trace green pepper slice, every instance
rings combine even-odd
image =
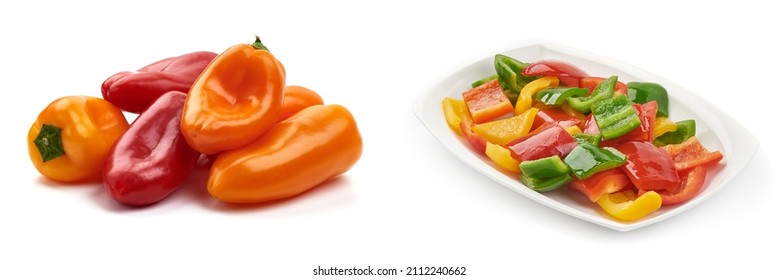
[[[600,146],[601,140],[601,135],[599,134],[594,135],[582,133],[576,133],[571,136],[576,140],[577,144],[587,143],[591,144],[595,146]]]
[[[588,93],[586,89],[582,88],[570,87],[557,87],[553,88],[548,88],[541,91],[534,95],[534,99],[547,105],[556,106],[562,106],[566,101],[568,97],[580,97],[584,96]]]
[[[627,84],[629,100],[636,103],[644,104],[653,100],[657,102],[658,107],[657,116],[666,117],[669,115],[669,100],[667,90],[661,85],[656,83],[642,82],[631,82]]]
[[[472,83],[471,82],[471,87],[474,88],[489,82],[495,79],[497,79],[497,75],[496,74],[494,75],[480,79]]]
[[[519,166],[521,170],[521,172],[527,176],[535,178],[548,178],[555,177],[569,173],[570,169],[557,154],[553,156],[535,160],[525,161],[521,162]]]
[[[593,115],[602,136],[603,140],[609,140],[619,137],[628,133],[641,125],[641,120],[631,103],[626,96],[620,95],[613,98],[600,101],[592,105]]]
[[[594,103],[610,98],[614,95],[615,87],[617,83],[618,77],[616,76],[612,76],[604,80],[597,85],[589,96],[573,97],[566,98],[568,103],[574,110],[586,114],[591,112],[591,108]]]
[[[515,105],[518,95],[523,87],[528,83],[535,79],[534,77],[528,77],[521,74],[523,70],[528,64],[504,55],[496,54],[494,60],[494,66],[500,83],[506,91],[506,94],[513,105]]]
[[[522,182],[530,188],[536,191],[541,192],[545,192],[554,190],[566,185],[572,182],[573,177],[568,174],[564,174],[559,176],[548,178],[536,178],[528,176],[522,173],[520,177],[521,177]]]
[[[691,119],[682,121],[676,123],[677,127],[676,131],[668,132],[655,139],[653,143],[656,146],[660,147],[665,146],[669,144],[679,144],[684,142],[696,134],[696,125],[695,120]]]
[[[615,168],[620,166],[626,162],[626,156],[614,148],[609,147],[601,148],[588,143],[582,143],[575,148],[565,157],[564,162],[569,166],[573,173],[578,179],[583,180],[599,172]]]

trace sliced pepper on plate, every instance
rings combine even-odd
[[[655,122],[653,133],[654,137],[655,137],[654,144],[656,144],[656,138],[660,137],[666,133],[675,131],[679,128],[677,124],[666,117],[656,117]]]
[[[489,82],[498,78],[498,75],[496,74],[494,75],[480,79],[472,83],[471,84],[471,88],[475,88],[479,86]]]
[[[554,76],[558,78],[563,85],[571,87],[579,87],[579,80],[584,77],[589,76],[586,72],[574,65],[563,61],[553,60],[542,60],[531,63],[525,67],[521,73],[525,76]]]
[[[121,111],[113,104],[103,99],[89,96],[67,96],[55,100],[42,110],[30,128],[27,135],[28,153],[33,164],[40,174],[50,179],[61,182],[96,181],[101,178],[104,163],[115,141],[128,129],[129,125]]]
[[[285,85],[285,71],[282,64],[270,53],[257,37],[253,44],[238,44],[229,48],[214,59],[192,85],[186,100],[181,121],[181,130],[188,143],[196,150],[204,154],[211,154],[240,147],[252,142],[276,124],[280,115]]]
[[[626,162],[621,168],[638,190],[665,190],[671,192],[678,190],[681,182],[673,160],[668,152],[647,142],[637,141],[630,141],[619,144],[616,148],[628,157]]]
[[[629,185],[630,181],[620,168],[615,168],[600,172],[599,172],[584,180],[573,178],[573,180],[570,184],[570,188],[578,191],[584,194],[591,202],[595,202],[601,198],[604,195],[620,191]]]
[[[704,147],[699,141],[698,138],[693,136],[680,144],[675,144],[667,145],[661,148],[671,156],[674,163],[674,167],[679,171],[690,169],[699,166],[706,166],[714,164],[723,159],[723,154],[718,150],[711,152]]]
[[[546,178],[537,178],[528,176],[523,173],[520,176],[520,178],[525,185],[534,190],[540,192],[545,192],[554,190],[559,188],[568,184],[572,181],[572,176],[565,174],[554,177]]]
[[[675,125],[675,130],[668,132],[664,133],[656,138],[653,142],[656,146],[665,146],[671,144],[680,144],[686,141],[691,137],[695,136],[696,132],[696,122],[692,119],[676,122]]]
[[[218,54],[206,51],[199,51],[165,59],[155,62],[132,72],[126,71],[115,74],[104,81],[101,88],[103,98],[123,110],[134,113],[140,113],[146,110],[160,96],[170,91],[188,92],[193,83],[209,64]]]
[[[618,219],[629,221],[637,220],[647,216],[658,209],[662,206],[662,199],[660,195],[653,191],[649,191],[638,196],[631,190],[627,189],[615,193],[603,195],[596,203],[610,215]]]
[[[558,155],[553,156],[540,159],[521,162],[519,166],[522,173],[528,176],[536,178],[548,178],[555,177],[569,173],[570,169]]]
[[[449,127],[459,135],[463,135],[460,124],[463,120],[472,121],[467,108],[463,100],[456,99],[448,97],[445,97],[442,102],[442,105],[444,116]]]
[[[613,98],[600,101],[596,103],[591,107],[592,113],[602,136],[604,140],[614,139],[628,133],[641,126],[641,121],[634,108],[625,96],[617,96]]]
[[[658,107],[657,114],[658,117],[669,117],[669,100],[667,92],[665,88],[659,84],[646,82],[631,82],[627,84],[629,100],[636,103],[643,104],[651,101],[655,101]]]
[[[534,99],[537,101],[550,106],[561,106],[566,103],[568,97],[578,97],[585,96],[588,94],[587,90],[583,88],[567,87],[554,87],[552,88],[546,88],[535,94]]]
[[[555,124],[560,126],[566,128],[573,126],[579,127],[583,125],[583,120],[576,118],[565,113],[559,108],[547,108],[545,109],[540,109],[535,116],[535,118],[532,124],[532,130],[536,129],[541,126],[547,123]]]
[[[474,125],[471,120],[464,120],[460,122],[460,131],[473,149],[480,154],[484,154],[486,149],[487,141],[481,136],[475,133],[472,129]]]
[[[517,173],[521,171],[519,167],[519,162],[511,157],[511,152],[504,147],[488,142],[486,142],[485,154],[494,162],[499,166],[504,169],[509,171]]]
[[[698,166],[683,172],[680,176],[682,181],[680,189],[674,192],[658,191],[656,192],[662,197],[663,205],[671,205],[683,203],[695,197],[703,190],[706,174],[706,168],[702,166]]]
[[[559,81],[556,77],[552,76],[546,76],[533,81],[524,86],[521,91],[516,102],[514,110],[515,114],[519,114],[527,110],[532,106],[532,102],[533,96],[537,93],[542,90],[551,87],[555,87],[559,85]]]
[[[494,60],[494,65],[499,82],[506,91],[508,97],[512,105],[517,102],[518,95],[526,84],[535,79],[535,77],[522,75],[522,72],[527,64],[507,56],[499,54],[496,54]]]
[[[573,137],[558,125],[548,123],[530,132],[528,135],[516,139],[505,145],[511,152],[513,158],[520,162],[531,160],[539,159],[556,155],[562,157],[566,156],[572,150],[576,147],[577,143]]]
[[[499,145],[503,145],[515,139],[528,134],[538,111],[536,108],[532,108],[518,115],[512,117],[474,125],[472,131],[484,138],[489,142]]]
[[[467,91],[463,93],[463,99],[475,124],[485,123],[509,114],[513,113],[513,108],[510,102],[503,92],[502,88],[497,80],[494,80],[480,86]]]
[[[618,77],[616,76],[612,76],[609,78],[604,80],[600,83],[592,90],[591,94],[587,96],[577,97],[568,97],[567,102],[572,108],[581,113],[586,114],[590,113],[592,105],[600,101],[605,100],[610,98],[614,96],[614,91]]]
[[[601,148],[588,143],[582,143],[577,146],[565,157],[564,161],[570,168],[575,176],[581,180],[588,178],[599,172],[619,167],[625,162],[626,156],[617,150],[609,147]]]
[[[605,78],[599,77],[586,77],[581,79],[579,87],[584,88],[590,93],[594,91],[595,89]],[[617,81],[614,90],[614,95],[627,95],[628,92],[628,88],[626,84]]]

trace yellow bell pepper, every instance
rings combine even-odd
[[[662,204],[662,200],[660,195],[653,191],[646,192],[638,197],[632,190],[624,190],[610,194],[604,195],[596,202],[609,214],[618,219],[628,221],[632,221],[640,219],[646,216],[660,208]]]
[[[475,133],[481,136],[489,142],[499,145],[504,145],[515,139],[528,134],[532,126],[535,117],[539,110],[536,108],[531,108],[521,114],[508,118],[475,125],[472,129]]]
[[[582,131],[578,126],[574,125],[564,128],[568,133],[568,134],[573,135],[578,133],[582,133]]]
[[[665,117],[657,117],[654,124],[654,131],[653,133],[655,138],[660,136],[668,132],[672,132],[677,130],[677,124],[674,122]]]
[[[458,134],[462,135],[460,127],[460,123],[464,120],[470,119],[470,115],[466,106],[464,100],[460,100],[448,97],[444,97],[442,104],[443,110],[446,121],[449,127]]]
[[[514,113],[517,115],[522,113],[529,109],[532,105],[532,99],[533,95],[542,90],[546,88],[553,87],[557,87],[559,84],[559,79],[554,76],[545,76],[529,83],[522,88],[517,100],[514,110]]]
[[[494,162],[499,166],[509,171],[518,173],[520,170],[519,166],[519,162],[511,157],[510,150],[499,145],[488,142],[487,141],[486,146],[485,154]]]

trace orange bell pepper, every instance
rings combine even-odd
[[[292,197],[311,189],[330,178],[348,171],[360,158],[363,146],[362,139],[353,116],[347,109],[339,105],[316,105],[304,109],[291,117],[280,122],[258,139],[243,147],[221,153],[212,165],[207,187],[210,194],[221,201],[232,203],[256,203]]]
[[[488,122],[509,114],[513,112],[513,108],[508,98],[504,93],[497,79],[496,79],[477,87],[463,93],[463,99],[475,124]]]
[[[286,86],[284,90],[284,95],[281,107],[281,111],[279,120],[285,119],[291,116],[305,108],[315,105],[323,105],[324,103],[322,97],[314,91],[301,86],[295,86]]]
[[[204,154],[211,154],[240,147],[252,142],[276,124],[280,115],[285,81],[285,71],[282,65],[257,38],[254,44],[239,44],[231,47],[216,57],[197,79],[191,88],[184,106],[181,123],[182,133],[191,147]]]
[[[114,142],[128,129],[129,125],[121,111],[108,101],[99,98],[86,96],[68,96],[56,100],[47,106],[40,114],[29,130],[27,138],[29,156],[36,169],[44,176],[53,180],[64,182],[89,181],[95,181],[100,179],[104,163]]]

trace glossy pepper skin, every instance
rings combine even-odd
[[[302,110],[293,116],[280,122],[258,139],[243,147],[222,153],[213,164],[208,182],[208,191],[214,197],[222,201],[232,203],[256,203],[292,197],[311,189],[330,178],[346,172],[358,161],[362,152],[362,139],[353,116],[347,109],[339,105],[315,105]]]
[[[239,44],[231,47],[216,57],[193,84],[184,105],[181,130],[188,143],[196,150],[204,154],[212,154],[241,147],[255,140],[277,123],[280,114],[285,84],[285,71],[282,65],[257,38],[254,44]]]
[[[68,96],[56,100],[47,106],[40,114],[29,130],[27,138],[29,155],[36,169],[44,176],[53,180],[64,182],[89,181],[98,181],[102,173],[103,164],[113,144],[127,129],[129,125],[121,111],[109,102],[99,98],[86,96]]]
[[[315,105],[323,105],[324,101],[320,95],[314,91],[305,87],[291,85],[285,87],[279,120],[285,119],[291,116],[305,108]]]
[[[143,206],[158,202],[176,190],[193,171],[200,153],[189,147],[180,131],[179,126],[183,105],[186,98],[186,93],[174,91],[163,95],[135,120],[127,131],[117,141],[111,151],[103,171],[103,179],[104,187],[114,200],[124,204],[136,206]]]
[[[104,81],[101,88],[103,97],[121,109],[133,113],[141,113],[163,94],[172,91],[188,92],[193,83],[206,67],[218,54],[205,51],[201,51],[168,58],[158,61],[132,72],[126,71],[115,74]]]

